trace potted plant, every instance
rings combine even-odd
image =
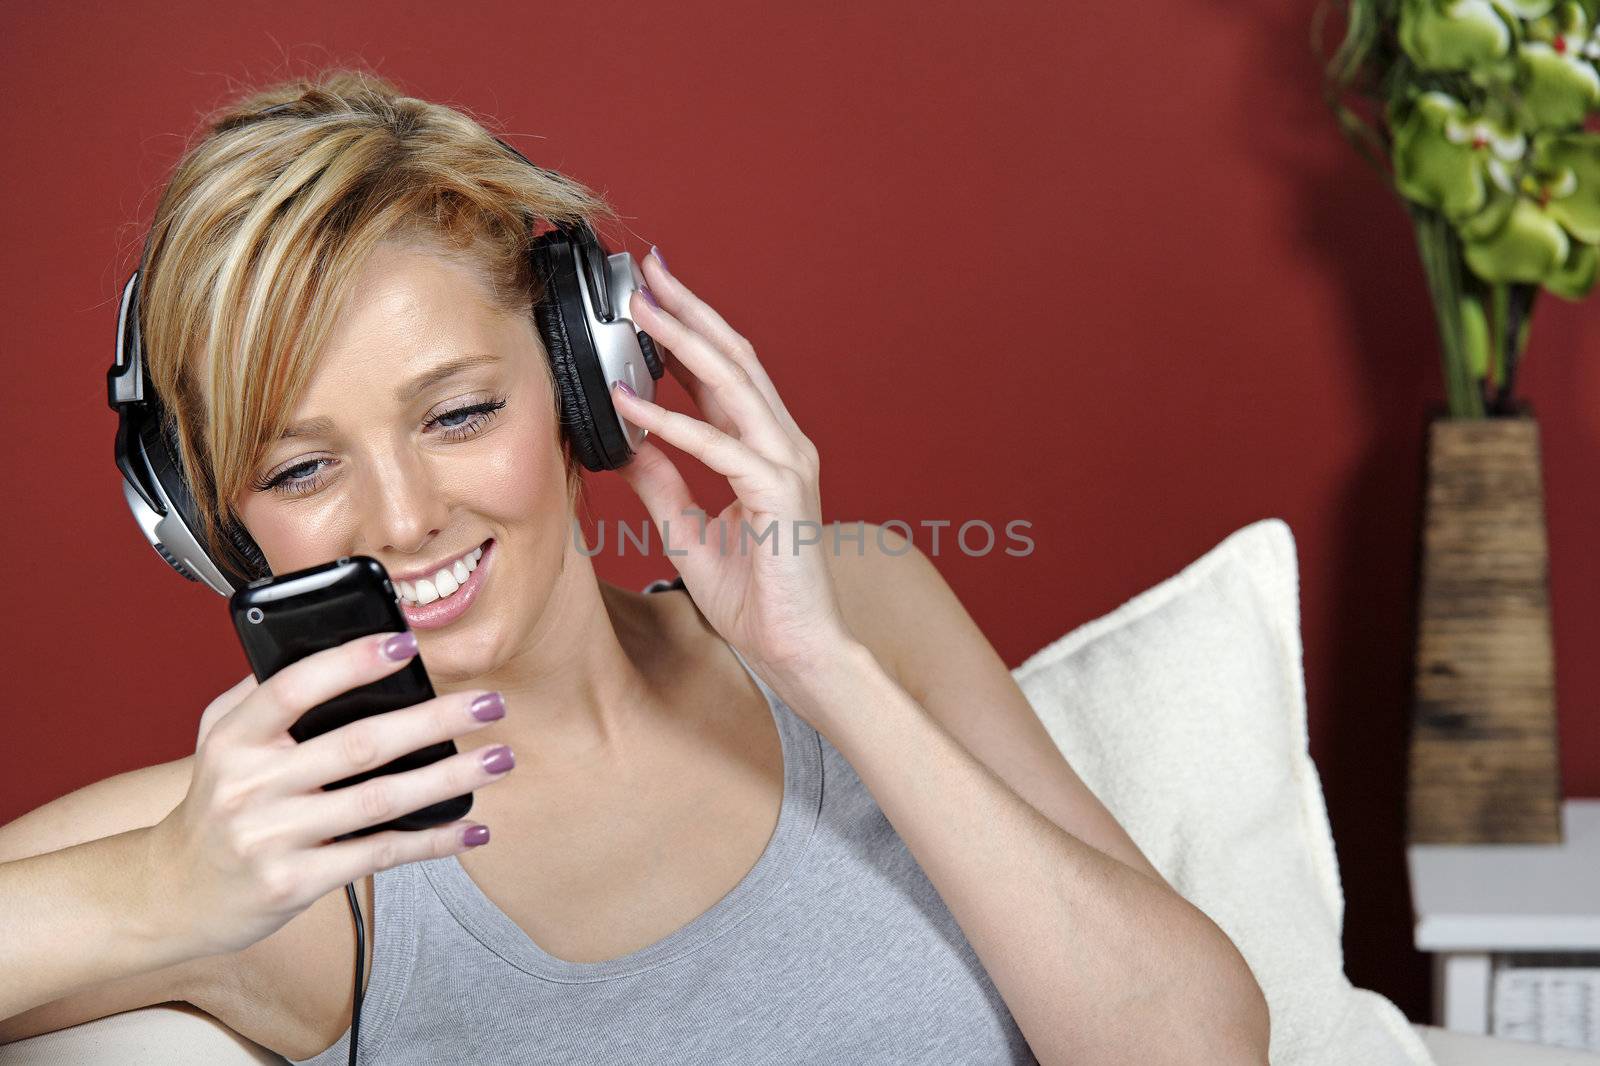
[[[1412,843],[1559,842],[1561,801],[1548,592],[1548,559],[1536,418],[1514,390],[1540,291],[1577,302],[1593,290],[1600,261],[1600,39],[1600,0],[1324,0],[1316,15],[1313,43],[1322,58],[1321,28],[1330,7],[1344,13],[1345,38],[1325,65],[1324,96],[1343,133],[1384,176],[1410,214],[1438,328],[1448,407],[1430,423],[1406,831]]]

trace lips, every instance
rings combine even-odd
[[[395,583],[401,599],[416,605],[426,605],[437,599],[442,599],[456,592],[461,585],[465,584],[471,571],[475,568],[487,542],[426,573],[419,573],[412,577],[397,578]]]
[[[412,629],[433,629],[448,625],[460,617],[469,609],[481,590],[492,568],[496,542],[491,538],[480,546],[482,552],[466,579],[454,592],[425,604],[417,604],[400,597],[401,608]]]

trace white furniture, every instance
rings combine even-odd
[[[1416,1024],[1414,1028],[1418,1032],[1437,1066],[1597,1066],[1600,1062],[1600,1056],[1586,1052],[1556,1048],[1485,1036],[1464,1034],[1425,1024]]]
[[[1518,952],[1565,953],[1600,953],[1600,799],[1568,799],[1563,806],[1563,844],[1413,845],[1407,848],[1415,923],[1415,947],[1434,954],[1434,1022],[1447,1030],[1484,1035],[1493,1031],[1493,992],[1496,969],[1508,963],[1507,955]]]

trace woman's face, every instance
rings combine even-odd
[[[289,434],[271,447],[234,506],[275,573],[285,573],[346,555],[369,554],[387,567],[436,681],[469,680],[502,663],[531,632],[562,566],[570,519],[566,480],[546,359],[529,314],[510,316],[492,305],[478,266],[446,257],[432,244],[408,241],[383,243],[365,266],[292,419]],[[445,592],[465,572],[468,581],[430,603],[407,602],[407,587],[421,598]],[[462,559],[481,547],[481,560]]]

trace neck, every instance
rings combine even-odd
[[[498,690],[506,697],[507,716],[457,740],[465,751],[482,745],[509,744],[521,766],[535,763],[543,773],[582,773],[655,748],[650,738],[670,713],[671,702],[658,684],[671,656],[665,645],[666,635],[646,596],[598,582],[589,559],[568,542],[565,559],[532,626],[513,652],[490,670],[466,679],[435,682],[438,694],[474,689]]]

